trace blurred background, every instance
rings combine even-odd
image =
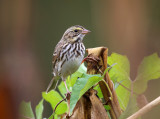
[[[138,66],[144,57],[153,53],[156,52],[160,55],[160,1],[158,0],[102,0],[100,1],[92,0],[22,0],[1,0],[0,3],[0,106],[0,118],[10,119],[14,117],[18,117],[18,109],[19,103],[23,100],[32,102],[32,108],[41,100],[41,92],[46,90],[48,84],[52,77],[52,56],[54,48],[57,43],[61,38],[65,30],[69,27],[75,25],[81,25],[90,30],[92,32],[85,37],[84,42],[86,48],[104,46],[109,48],[109,53],[116,52],[125,55],[129,58],[131,65],[131,77],[133,81],[136,75]],[[159,96],[160,92],[159,88],[160,80],[154,80],[149,82],[148,88],[145,94],[149,102]],[[160,106],[145,115],[144,119],[158,119],[160,116]],[[44,117],[48,117],[52,110],[45,104],[48,109],[46,113],[45,111]]]

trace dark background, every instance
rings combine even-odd
[[[160,53],[160,0],[98,0],[100,1],[94,0],[1,0],[0,3],[0,106],[1,104],[0,111],[2,117],[9,118],[17,116],[18,106],[22,100],[31,101],[34,108],[41,98],[41,92],[45,90],[52,76],[52,54],[55,46],[60,39],[67,28],[74,25],[81,25],[90,30],[92,32],[85,37],[84,42],[86,48],[104,46],[109,48],[109,53],[116,52],[125,55],[129,58],[131,66],[131,77],[133,81],[135,78],[138,66],[144,57],[155,52]],[[153,80],[149,82],[147,91],[145,93],[149,102],[159,96],[160,91],[159,88],[160,80]],[[144,119],[158,119],[160,116],[160,106],[145,115]],[[50,108],[45,104],[48,109],[43,116],[47,117],[50,113]]]

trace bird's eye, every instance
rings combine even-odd
[[[77,28],[76,30],[75,28],[74,32],[78,32]]]

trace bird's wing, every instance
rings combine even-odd
[[[61,60],[60,59],[59,55],[60,57],[60,54],[61,50],[62,51],[64,45],[65,47],[66,42],[65,42],[61,40],[60,40],[56,46],[53,54],[52,65],[53,63],[53,73],[56,73],[56,68],[55,70],[57,61]]]
[[[63,46],[63,42],[59,41],[61,42],[57,42],[59,43],[57,44],[53,53],[53,60],[52,58],[53,70],[54,70],[56,62],[59,57],[61,50]]]
[[[57,61],[59,58],[60,53],[64,44],[65,43],[60,40],[56,46],[53,53],[53,57],[52,61],[53,67],[53,77],[48,86],[46,92],[48,92],[51,88],[54,89],[56,88],[58,81],[60,77],[57,75],[56,74],[56,65]]]

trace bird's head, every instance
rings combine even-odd
[[[78,41],[82,41],[84,36],[88,33],[90,32],[90,31],[79,25],[74,25],[76,26],[73,26],[67,29],[64,34],[63,37],[64,40],[68,42],[73,42],[71,43]]]

